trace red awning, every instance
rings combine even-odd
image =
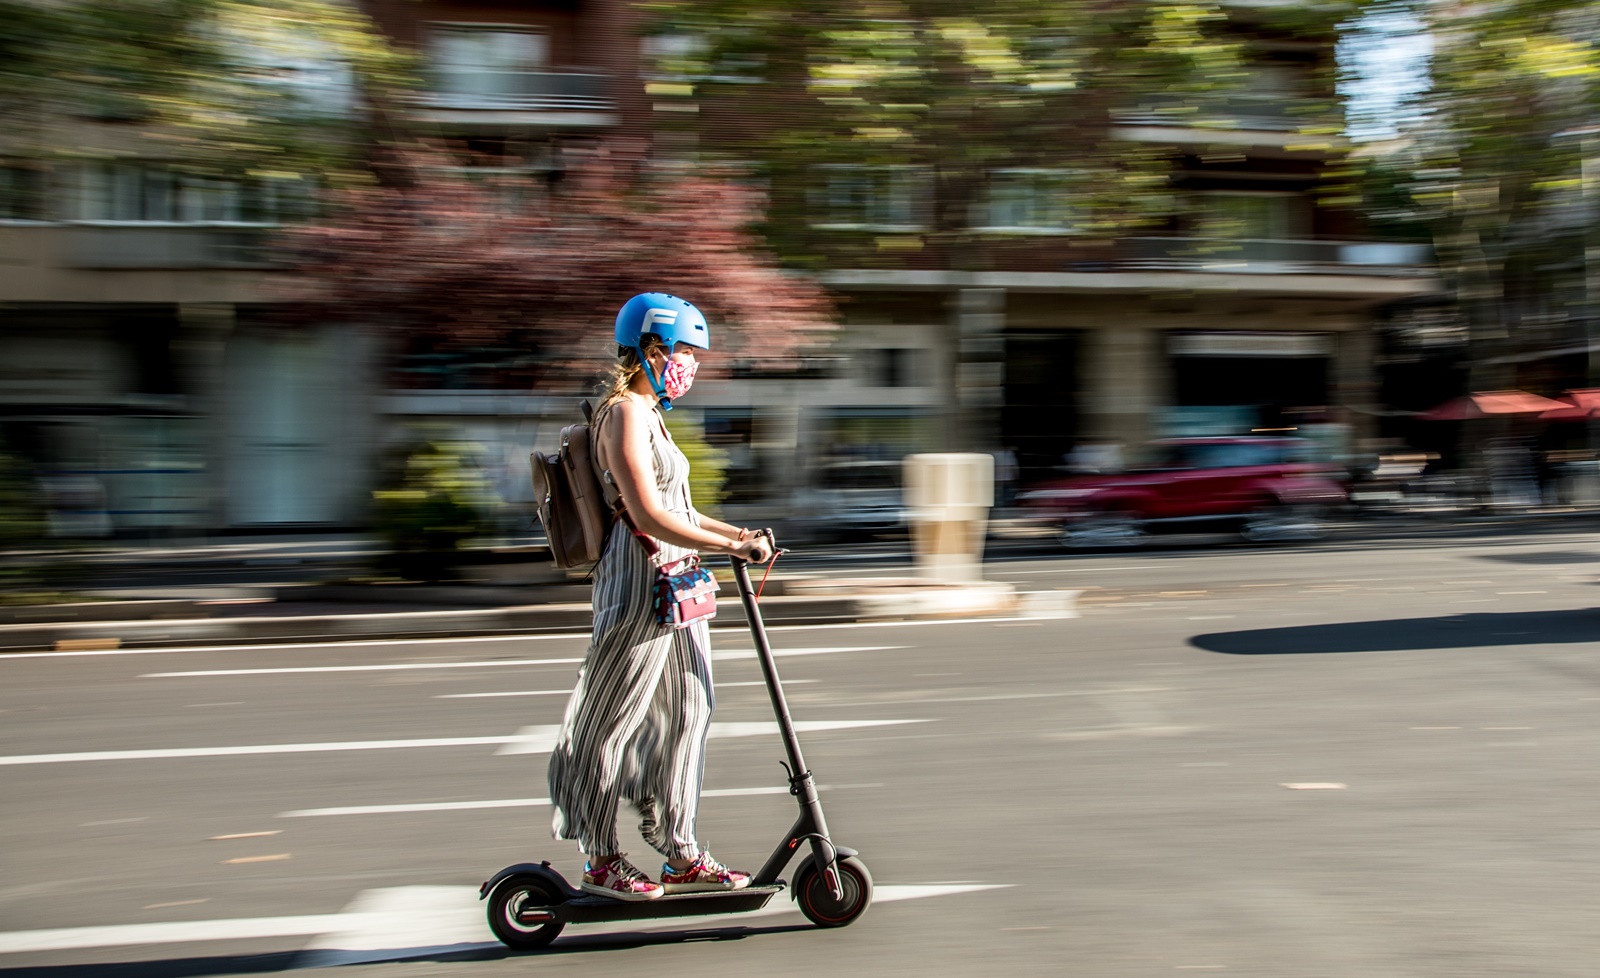
[[[1542,412],[1539,418],[1549,420],[1579,420],[1594,416],[1600,416],[1600,390],[1593,389],[1569,390],[1561,399],[1564,406]]]
[[[1572,403],[1546,398],[1523,391],[1498,391],[1476,393],[1453,399],[1418,416],[1421,420],[1444,421],[1466,420],[1492,416],[1541,415],[1545,412],[1572,407]]]

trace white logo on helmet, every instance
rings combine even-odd
[[[645,313],[641,328],[641,332],[651,332],[652,325],[659,323],[670,325],[674,324],[679,314],[677,310],[657,308],[652,308]]]

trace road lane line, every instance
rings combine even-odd
[[[365,891],[350,904],[349,925],[321,936],[293,961],[292,968],[299,969],[404,960],[409,958],[475,951],[503,951],[503,946],[492,938],[476,888],[441,886],[409,886]],[[566,940],[658,930],[702,930],[739,924],[750,919],[798,912],[798,907],[781,893],[761,910],[746,913],[709,915],[700,917],[626,921],[568,929]],[[879,884],[874,887],[873,904],[980,892],[1001,888],[1007,885],[971,883],[967,884]]]
[[[354,640],[348,641],[318,641],[291,643],[235,644],[204,646],[181,646],[50,652],[12,652],[0,653],[0,661],[19,659],[93,656],[114,656],[186,653],[355,648],[374,646],[404,646],[424,644],[439,644],[535,641],[565,639],[590,639],[590,632],[580,632],[397,639]]]
[[[432,697],[445,699],[464,698],[488,698],[563,695],[570,695],[571,689],[551,690],[503,691],[449,694],[439,694]],[[715,683],[715,688],[765,686],[765,680],[722,683]],[[783,686],[815,683],[820,681],[813,679],[783,680]]]
[[[503,691],[449,694],[439,694],[432,697],[445,699],[464,698],[488,698],[561,695],[570,695],[571,689]]]
[[[590,631],[577,632],[422,638],[255,644],[240,644],[42,652],[0,652],[0,661],[41,658],[168,654],[188,653],[328,649],[350,649],[375,646],[441,645],[494,642],[517,642],[563,640],[590,640]],[[829,623],[823,624],[767,624],[768,633],[824,629],[939,626],[1016,621],[1014,616],[979,617]]]
[[[285,667],[184,671],[143,674],[138,678],[183,678],[291,674],[429,670],[582,664],[584,658],[569,658],[476,660],[460,662],[390,663],[353,665]],[[862,652],[899,649],[904,646],[858,646],[807,648],[773,649],[774,657]],[[756,657],[754,650],[733,650],[711,654],[713,661],[752,659]]]
[[[516,737],[510,739],[496,752],[496,756],[530,753],[546,753],[553,750],[560,728],[554,725],[523,726]],[[891,720],[796,721],[792,724],[797,733],[819,732],[932,722],[926,719]],[[778,725],[772,721],[751,722],[712,722],[708,737],[715,739],[773,735],[778,734]]]
[[[102,947],[320,935],[349,925],[349,914],[313,915],[94,926],[0,933],[0,953],[30,953]]]
[[[291,667],[186,671],[143,674],[138,678],[184,678],[259,675],[420,670],[557,665],[581,664],[584,659],[580,658],[514,659],[456,662],[366,664],[360,665]]]
[[[771,649],[774,657],[885,651],[901,649],[905,646],[857,646],[852,647],[782,648]],[[711,657],[713,661],[727,661],[756,659],[756,652],[752,649],[747,650],[731,650],[713,653]]]
[[[405,886],[362,891],[341,913],[331,914],[109,925],[8,932],[0,932],[0,954],[45,952],[109,947],[248,940],[283,937],[312,937],[316,939],[293,961],[293,968],[403,959],[446,950],[500,949],[490,934],[476,886]],[[759,912],[587,926],[568,932],[577,936],[662,929],[698,929],[720,926],[755,917],[797,912],[791,900],[779,898]],[[975,893],[1007,887],[1003,884],[941,883],[937,884],[876,884],[873,904]]]
[[[0,756],[0,766],[80,762],[279,754],[442,747],[504,745],[518,739],[514,736],[435,738],[403,740],[309,743],[267,745],[92,751],[29,755]]]
[[[433,738],[402,740],[335,742],[71,752],[48,754],[0,756],[0,766],[83,762],[282,754],[472,746],[499,746],[498,754],[546,753],[553,749],[560,728],[555,725],[525,726],[514,735],[479,737]],[[793,725],[798,732],[813,732],[930,722],[924,719],[897,720],[798,721]],[[776,722],[713,722],[709,737],[718,738],[758,736],[777,733]]]
[[[469,801],[337,807],[288,811],[278,814],[279,818],[294,818],[413,813],[548,806],[552,801],[548,798],[517,798]],[[788,786],[762,786],[745,788],[701,790],[700,797],[729,797],[789,794]],[[818,791],[829,790],[829,786],[818,786]]]

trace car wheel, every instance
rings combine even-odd
[[[1143,544],[1148,535],[1140,518],[1134,513],[1122,510],[1095,512],[1065,525],[1060,534],[1060,543],[1070,548],[1131,548]]]
[[[1318,540],[1326,536],[1329,529],[1322,509],[1316,506],[1273,503],[1261,506],[1246,517],[1240,532],[1245,541],[1259,543]]]

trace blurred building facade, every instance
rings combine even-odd
[[[921,242],[915,174],[860,169],[819,174],[815,225],[842,243],[879,242],[871,263],[830,262],[822,278],[843,297],[844,328],[833,348],[795,373],[704,381],[685,407],[729,458],[728,504],[791,503],[790,493],[856,466],[934,449],[1014,450],[1025,478],[1047,474],[1074,446],[1093,441],[1135,443],[1166,435],[1313,426],[1339,437],[1362,434],[1378,397],[1373,323],[1386,307],[1437,291],[1426,248],[1367,241],[1353,213],[1320,203],[1326,164],[1346,151],[1336,136],[1307,142],[1295,125],[1297,106],[1333,95],[1319,88],[1335,43],[1255,30],[1242,4],[1233,27],[1249,38],[1251,83],[1181,125],[1161,110],[1159,93],[1120,114],[1121,132],[1179,160],[1173,191],[1183,204],[1159,232],[1110,240],[1081,233],[1051,199],[1060,170],[996,170],[973,221],[981,242],[959,267]],[[526,451],[553,448],[558,427],[573,420],[573,399],[460,381],[454,364],[413,359],[398,367],[417,382],[397,388],[377,340],[352,326],[283,334],[262,322],[275,274],[258,249],[265,233],[293,215],[293,201],[273,187],[175,178],[145,144],[133,148],[124,120],[66,119],[88,162],[43,174],[0,215],[0,404],[7,440],[44,472],[63,530],[91,533],[361,525],[383,449],[420,426],[439,425],[482,445],[493,484],[508,503],[527,502]],[[627,0],[525,1],[364,0],[362,6],[389,36],[422,55],[426,87],[408,106],[414,125],[473,156],[559,182],[566,161],[607,139],[636,138],[674,105],[648,95],[644,47]]]

